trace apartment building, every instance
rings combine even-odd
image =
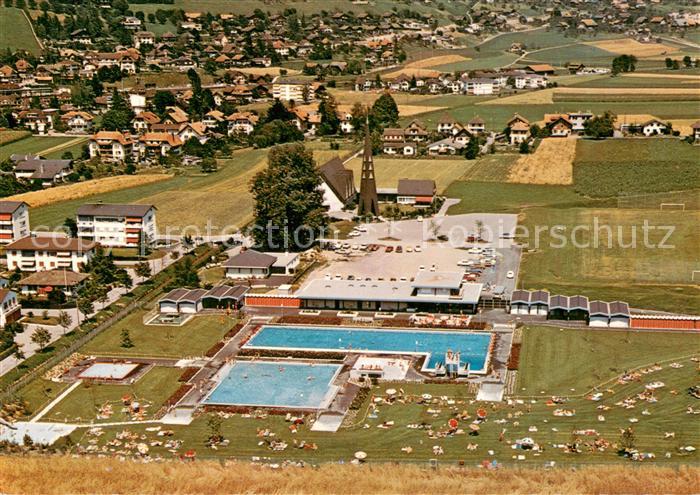
[[[89,151],[91,159],[97,157],[104,161],[113,162],[123,162],[127,157],[132,155],[134,144],[130,136],[117,131],[100,131],[93,135],[89,142]]]
[[[57,269],[66,269],[78,272],[94,255],[97,243],[81,239],[45,235],[41,236],[29,235],[8,244],[5,248],[8,270],[12,271],[18,268],[25,272],[33,272]]]
[[[313,99],[313,94],[307,81],[291,78],[278,77],[273,82],[273,98],[283,101],[294,101],[301,104],[306,99]]]
[[[77,217],[78,237],[86,241],[94,241],[108,247],[138,247],[140,243],[151,244],[156,240],[156,208],[152,205],[130,204],[86,204],[77,209]]]
[[[30,234],[29,213],[29,207],[26,203],[18,201],[0,201],[0,244],[5,245]]]

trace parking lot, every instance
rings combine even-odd
[[[465,273],[465,280],[484,284],[484,292],[491,292],[498,286],[508,295],[515,287],[520,259],[520,249],[509,239],[502,239],[497,234],[499,227],[510,233],[518,220],[514,215],[461,215],[454,217],[442,217],[437,230],[430,226],[430,220],[419,221],[415,220],[387,223],[366,224],[356,237],[331,243],[331,249],[324,251],[327,265],[311,274],[312,279],[320,278],[376,280],[410,280],[421,270],[444,271],[459,271]],[[469,232],[473,232],[476,219],[490,223],[489,229],[484,228],[484,233],[488,232],[490,242],[466,242]],[[457,231],[462,232],[462,239],[457,235]]]

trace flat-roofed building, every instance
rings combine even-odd
[[[30,235],[29,212],[29,207],[26,202],[16,201],[0,201],[0,244],[8,244],[16,240]]]
[[[78,272],[93,257],[98,244],[84,239],[52,236],[38,236],[30,235],[7,245],[5,249],[7,256],[7,265],[9,270],[18,269],[22,271],[31,272],[58,269],[65,269]]]
[[[310,309],[327,309],[373,311],[406,311],[411,310],[450,313],[475,313],[482,290],[482,284],[462,282],[462,274],[457,272],[420,272],[413,281],[370,281],[348,280],[325,280],[317,279],[310,282],[293,295],[300,300],[302,307]]]
[[[150,245],[155,242],[157,233],[156,224],[156,209],[154,205],[128,204],[86,204],[78,208],[77,215],[78,238],[97,242],[108,247],[137,247],[143,244]]]

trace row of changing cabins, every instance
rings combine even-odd
[[[591,301],[585,296],[577,295],[573,296],[553,295],[543,290],[530,291],[526,290],[515,290],[511,296],[510,307],[510,314],[543,316],[553,320],[586,321],[592,327],[700,330],[700,316],[645,314],[631,314],[628,303],[620,301],[607,302],[598,300]],[[255,299],[258,294],[248,295],[249,287],[241,285],[220,285],[207,289],[190,289],[182,288],[174,289],[159,300],[159,312],[165,314],[196,314],[206,309],[232,310],[241,308],[248,302],[255,306],[255,301],[246,301],[247,298]],[[290,296],[277,296],[281,298]]]
[[[541,290],[536,291],[516,290],[512,294],[510,306],[510,313],[516,315],[532,315],[545,316],[549,319],[558,320],[572,320],[587,321],[590,327],[600,327],[630,328],[631,318],[628,303],[620,301],[608,302],[596,300],[591,302],[587,297],[579,295],[572,296],[552,295],[547,291]]]

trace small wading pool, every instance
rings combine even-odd
[[[437,363],[444,363],[446,351],[460,352],[461,364],[469,363],[471,373],[486,373],[491,336],[487,333],[471,333],[463,332],[407,330],[380,330],[345,327],[310,327],[265,325],[243,346],[247,348],[337,352],[420,354],[429,355],[423,367],[423,371],[434,371]]]
[[[79,378],[98,379],[121,380],[125,378],[138,368],[140,364],[126,363],[94,363],[84,370],[79,374]]]
[[[328,364],[294,363],[278,361],[238,361],[220,370],[218,384],[204,401],[205,404],[218,405],[231,405],[309,409],[321,409],[333,396],[336,388],[331,385],[341,367],[340,365]]]

